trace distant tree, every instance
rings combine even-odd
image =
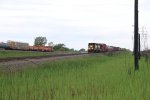
[[[60,47],[60,51],[70,51],[70,49],[66,47],[62,47],[61,49]]]
[[[61,43],[57,44],[54,45],[53,43],[54,46],[53,47],[54,51],[75,51],[73,48],[71,49],[65,46],[65,44]],[[51,42],[49,45],[52,44]]]
[[[46,37],[38,36],[40,37],[36,37],[34,43],[35,46],[46,46],[44,45],[48,42],[47,41]]]
[[[83,48],[82,48],[78,51],[83,52],[87,51]]]
[[[63,49],[65,46],[65,44],[61,43],[59,44],[57,44],[52,48],[57,51],[60,50],[65,50]]]
[[[71,51],[76,51],[73,49],[73,48],[69,50]]]
[[[49,42],[48,45],[50,47],[54,47],[54,43],[53,42]]]

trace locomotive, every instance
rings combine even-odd
[[[107,52],[115,51],[119,51],[122,49],[120,47],[110,46],[107,45],[103,43],[88,43],[88,52],[90,53],[94,53]]]
[[[52,47],[44,46],[29,46],[29,43],[20,42],[8,40],[6,43],[1,42],[0,44],[0,48],[4,48],[6,50],[16,50],[29,51],[35,51],[48,52],[52,52],[53,50],[53,48]]]

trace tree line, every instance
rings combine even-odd
[[[48,45],[48,46],[53,48],[55,52],[56,51],[77,51],[72,48],[73,49],[71,49],[67,47],[65,47],[67,46],[63,43],[54,44],[53,42],[49,42]],[[34,45],[37,46],[45,46],[47,43],[47,38],[46,37],[38,36],[40,37],[36,37],[34,41]],[[85,49],[83,48],[78,51],[85,51]]]

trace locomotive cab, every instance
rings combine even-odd
[[[89,43],[88,46],[88,52],[91,53],[89,52],[94,52],[95,53],[100,51],[100,45],[96,43]]]
[[[95,48],[95,43],[89,43],[88,46],[88,52],[94,52]]]

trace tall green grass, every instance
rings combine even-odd
[[[134,72],[133,68],[133,64],[132,55],[128,54],[120,53],[122,54],[108,55],[96,55],[83,57],[79,58],[49,62],[39,66],[38,68],[33,68],[27,69],[23,71],[8,73],[0,73],[0,100],[149,100],[150,96],[150,71],[143,58],[140,63],[140,71]]]

